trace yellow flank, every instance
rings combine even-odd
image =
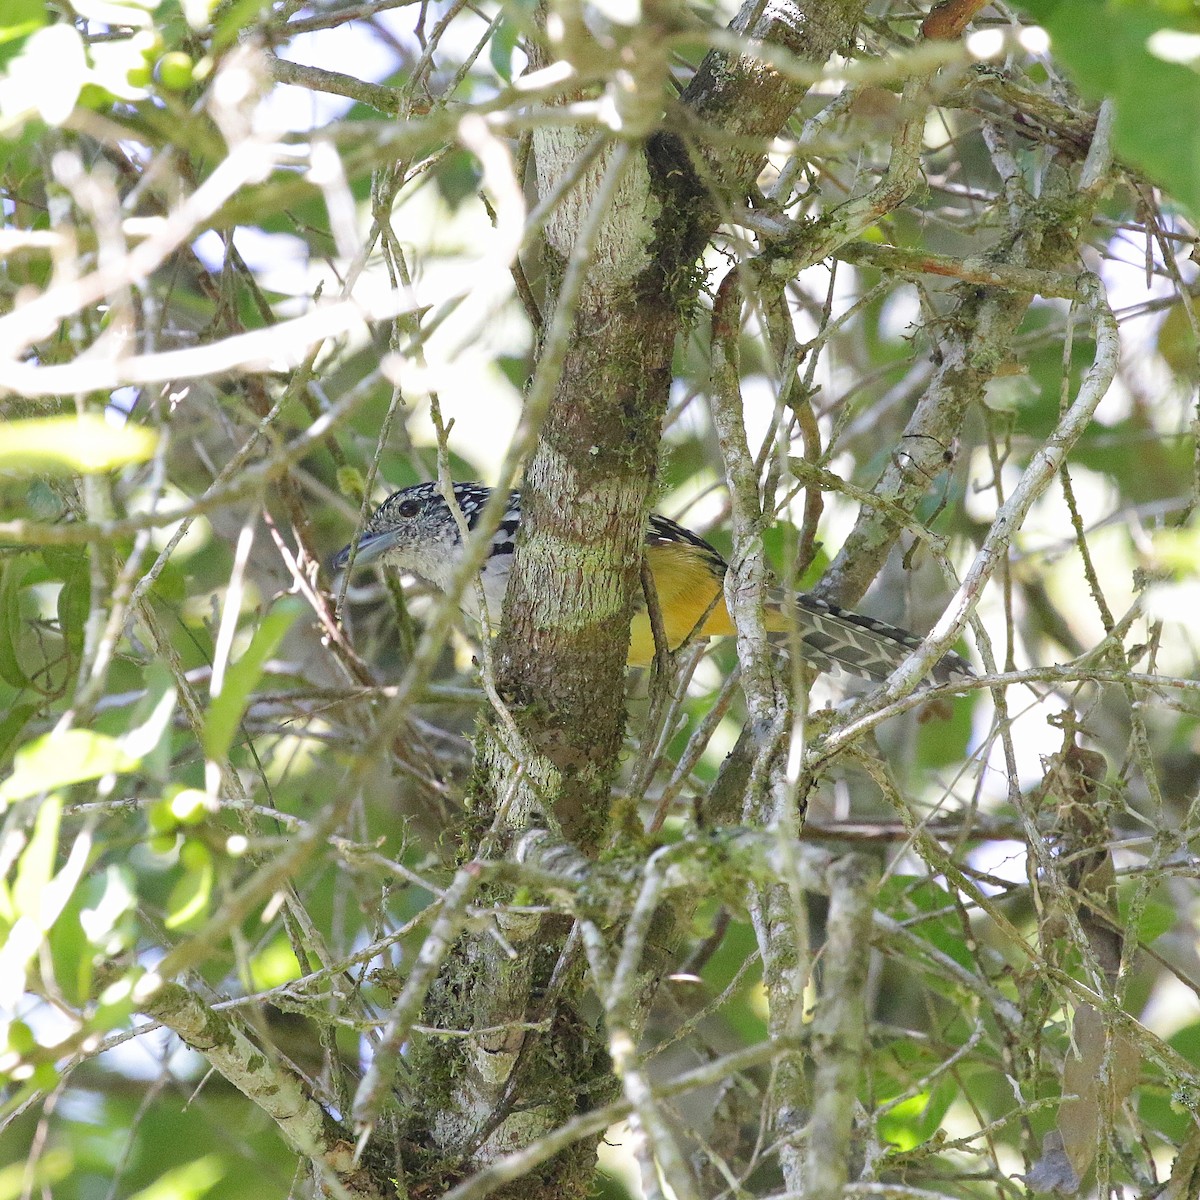
[[[716,565],[693,545],[686,542],[660,543],[646,545],[645,557],[654,578],[665,631],[671,649],[675,649],[693,632],[714,599],[718,597],[697,636],[701,638],[734,635],[736,631],[724,598],[724,572],[717,573]],[[631,641],[627,661],[629,666],[645,666],[653,661],[655,646],[648,613],[642,606],[631,622]],[[768,602],[765,615],[767,631],[784,633],[789,627],[788,616],[772,603]]]

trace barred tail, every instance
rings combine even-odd
[[[860,614],[845,610],[803,592],[793,598],[791,614],[775,601],[767,609],[767,627],[774,632],[786,632],[794,620],[807,651],[805,657],[819,669],[835,674],[842,672],[874,681],[883,681],[914,650],[921,646],[921,639],[905,630]],[[958,682],[976,677],[970,665],[957,653],[949,652],[930,669],[929,678],[937,684]]]

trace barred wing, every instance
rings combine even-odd
[[[806,593],[799,593],[793,597],[792,609],[801,639],[808,649],[805,657],[818,668],[836,675],[841,672],[881,682],[914,650],[920,646],[922,639],[901,628],[830,604]],[[957,653],[949,652],[931,670],[928,677],[935,683],[952,683],[974,678],[975,674],[969,664]],[[776,631],[787,630],[788,616],[774,600],[769,626]]]

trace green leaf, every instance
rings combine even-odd
[[[936,769],[962,763],[966,755],[973,731],[976,693],[967,698],[957,698],[949,704],[933,702],[920,715],[917,737],[917,754],[919,763],[925,768]],[[966,647],[960,643],[958,650],[965,651]]]
[[[54,978],[58,988],[69,1003],[80,1006],[86,1004],[90,998],[95,958],[79,920],[80,909],[85,902],[84,891],[92,889],[103,880],[92,878],[81,881],[81,886],[74,891],[51,928],[47,939],[54,968]]]
[[[221,759],[227,755],[237,728],[244,713],[251,692],[261,676],[265,664],[306,606],[296,597],[286,597],[266,615],[248,647],[239,660],[227,669],[219,696],[213,699],[206,714],[202,741],[206,755],[213,759]]]
[[[62,805],[59,798],[51,797],[41,805],[37,814],[31,839],[22,854],[17,869],[12,896],[15,916],[32,916],[36,921],[48,885],[53,875]]]
[[[38,710],[38,704],[31,702],[21,702],[13,705],[0,719],[0,764],[7,758],[9,749],[17,739],[31,718]]]
[[[48,16],[47,8],[43,0],[7,0],[0,21],[0,42],[5,42],[22,35],[21,30],[36,28],[46,23]]]
[[[207,913],[212,893],[214,870],[211,856],[200,842],[192,841],[185,844],[181,859],[185,871],[172,889],[167,905],[168,914],[164,923],[168,929],[177,929],[196,921]]]
[[[174,561],[167,561],[151,589],[156,597],[173,605],[180,604],[188,595],[187,577],[184,571]]]
[[[884,1141],[893,1144],[902,1151],[910,1150],[924,1142],[936,1132],[951,1104],[958,1094],[958,1087],[952,1079],[942,1079],[928,1092],[924,1092],[900,1102],[878,1121],[878,1127]]]
[[[136,1008],[131,993],[138,974],[136,969],[108,986],[102,991],[97,1005],[87,1023],[91,1031],[102,1033],[126,1025]]]
[[[86,623],[91,610],[91,581],[86,562],[81,556],[76,561],[74,568],[66,576],[57,600],[57,612],[60,631],[72,654],[77,658],[82,651]]]
[[[212,38],[212,49],[218,51],[236,43],[244,33],[247,26],[253,24],[255,18],[264,7],[263,0],[234,0],[220,6],[220,16],[214,28]]]
[[[249,964],[251,975],[255,988],[264,990],[276,987],[300,977],[302,973],[291,946],[285,937],[279,937],[269,943],[251,959]]]
[[[34,1053],[38,1045],[37,1040],[31,1029],[24,1021],[14,1020],[8,1027],[7,1033],[8,1039],[7,1049],[23,1057]]]
[[[117,427],[94,413],[77,416],[38,418],[0,423],[0,472],[20,476],[87,474],[105,472],[127,464],[146,461],[154,452],[158,437],[155,431],[132,423]]]
[[[88,65],[82,37],[71,24],[62,22],[35,29],[24,42],[19,53],[8,61],[2,78],[4,103],[0,124],[0,134],[16,129],[28,118],[36,115],[48,124],[60,125],[68,118],[87,79]]]
[[[442,158],[434,173],[434,181],[442,197],[452,209],[456,210],[467,197],[476,194],[482,175],[476,158],[465,150],[452,150]]]
[[[22,623],[20,613],[20,590],[29,568],[29,560],[24,555],[0,563],[0,678],[15,688],[24,689],[29,681],[20,663],[17,649]]]
[[[29,36],[47,23],[49,13],[43,0],[9,0],[0,19],[0,77],[2,77],[6,65],[22,51]]]
[[[111,958],[129,942],[128,930],[122,928],[126,918],[135,912],[138,899],[135,888],[135,877],[129,867],[111,862],[101,874],[92,874],[82,883],[80,891],[80,923],[89,942]],[[114,937],[119,942],[120,946],[113,946]]]
[[[151,663],[144,674],[146,693],[138,703],[131,717],[129,729],[121,739],[121,745],[130,756],[139,760],[146,772],[160,779],[166,779],[170,771],[171,743],[171,719],[177,703],[177,693],[173,678],[167,668],[160,663]]]
[[[1157,900],[1150,900],[1144,906],[1136,932],[1138,940],[1145,944],[1151,943],[1174,928],[1179,922],[1179,914],[1173,904]],[[1122,895],[1120,905],[1122,918],[1125,919],[1128,909],[1128,896]]]
[[[519,35],[519,28],[507,18],[503,18],[490,39],[489,50],[489,60],[499,76],[507,83],[512,83],[513,54],[516,47]]]
[[[977,965],[958,916],[952,894],[945,888],[922,876],[896,875],[887,878],[879,889],[879,908],[905,921],[913,932],[964,967],[975,969]],[[915,919],[917,914],[930,914],[922,919]]]
[[[50,1195],[52,1191],[51,1185],[70,1179],[76,1168],[75,1159],[71,1151],[64,1147],[49,1147],[28,1162],[21,1159],[0,1168],[0,1200],[15,1200],[31,1194]]]
[[[1200,125],[1195,118],[1200,109],[1200,77],[1189,63],[1169,59],[1163,38],[1179,32],[1196,30],[1196,16],[1175,6],[1143,0],[1136,4],[1121,0],[1022,0],[1022,5],[1050,34],[1053,54],[1068,68],[1083,94],[1093,101],[1112,96],[1117,110],[1112,142],[1118,156],[1136,165],[1195,213],[1200,212]]]
[[[129,1200],[197,1200],[225,1178],[225,1163],[216,1155],[208,1155],[164,1172],[149,1186],[131,1196]]]
[[[753,928],[745,921],[734,920],[729,923],[720,945],[702,969],[702,978],[712,994],[718,994],[726,987],[756,948],[756,940]],[[739,992],[730,998],[723,1009],[723,1016],[737,1036],[748,1043],[767,1036],[767,1023],[765,1019],[765,1006],[762,1002],[762,980],[761,965],[755,965],[744,977]]]
[[[0,67],[9,60],[19,49],[26,38],[46,23],[49,15],[44,0],[7,0],[0,18]]]
[[[44,735],[27,744],[15,756],[13,773],[0,786],[0,805],[8,804],[68,785],[93,779],[112,773],[127,773],[139,767],[139,760],[129,755],[117,740],[109,736],[84,730],[68,730]]]

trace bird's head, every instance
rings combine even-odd
[[[368,521],[358,542],[354,560],[356,567],[382,560],[402,569],[420,571],[431,554],[448,553],[462,543],[457,523],[436,482],[427,482],[404,488],[392,494],[377,508]],[[479,484],[463,483],[455,485],[455,497],[470,527],[488,499],[489,489]],[[334,570],[341,570],[350,562],[352,543],[339,550],[332,563]]]

